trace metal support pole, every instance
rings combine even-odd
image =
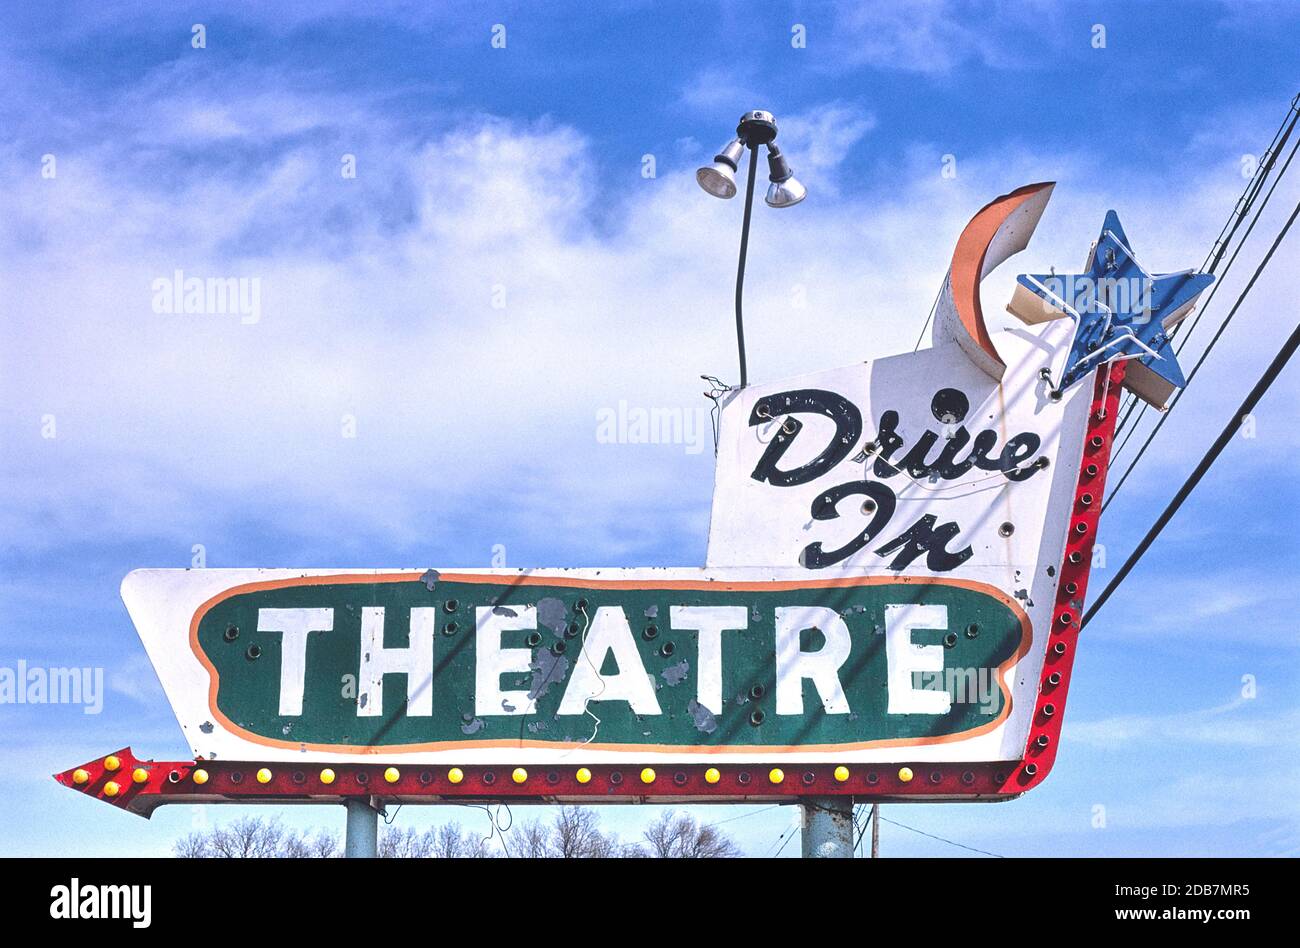
[[[753,144],[750,148],[750,159],[748,173],[736,287],[735,303],[737,336],[739,353],[740,388],[747,386],[747,372],[742,313],[742,298],[753,197],[758,155],[757,146]]]
[[[350,798],[345,801],[346,817],[346,828],[344,854],[346,858],[378,858],[378,811],[372,807],[369,798]]]
[[[871,819],[872,824],[871,833],[871,858],[878,858],[879,854],[879,822],[880,818],[879,809],[879,804],[872,804]]]
[[[802,853],[803,858],[852,858],[854,845],[853,803],[851,797],[821,797],[805,799],[800,805],[803,813],[801,833]]]

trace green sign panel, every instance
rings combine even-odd
[[[698,748],[825,749],[935,743],[986,732],[1005,720],[1010,704],[1004,673],[1030,646],[1029,622],[1016,603],[991,587],[972,582],[862,578],[799,582],[609,582],[482,574],[327,576],[238,586],[208,602],[193,619],[189,645],[210,676],[209,709],[225,728],[261,745],[354,752],[374,748],[409,751],[483,747],[590,747],[594,749],[685,751]]]

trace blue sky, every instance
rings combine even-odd
[[[713,456],[681,445],[599,444],[595,416],[619,403],[704,413],[700,373],[735,379],[731,307],[739,206],[703,196],[691,173],[727,140],[741,111],[761,106],[777,113],[783,147],[811,195],[795,210],[756,209],[745,305],[751,379],[766,380],[911,348],[964,222],[988,199],[1033,180],[1060,181],[1032,246],[985,283],[985,310],[1001,311],[1016,273],[1078,266],[1108,207],[1118,210],[1140,260],[1158,271],[1199,265],[1245,183],[1242,161],[1263,151],[1300,84],[1294,53],[1300,10],[1286,3],[969,3],[750,4],[479,5],[353,4],[64,4],[8,10],[0,46],[3,195],[0,223],[0,427],[3,431],[0,664],[103,667],[105,708],[0,706],[0,792],[7,801],[6,854],[161,852],[195,824],[233,819],[233,808],[165,809],[147,824],[57,787],[48,775],[128,743],[148,757],[184,756],[182,739],[116,593],[121,577],[135,566],[189,566],[197,543],[211,566],[475,566],[502,552],[508,565],[692,565],[704,561]],[[1007,805],[889,807],[887,817],[965,844],[1010,855],[1300,854],[1300,633],[1295,585],[1299,373],[1293,368],[1258,407],[1253,438],[1240,437],[1082,640],[1059,762],[1043,788]],[[1285,245],[1102,525],[1106,581],[1203,451],[1291,328],[1297,255]],[[151,282],[174,272],[260,280],[259,318],[155,313]],[[1215,325],[1300,194],[1289,174],[1205,318]],[[702,810],[760,855],[789,828],[792,810]],[[886,855],[953,855],[958,850],[887,825]],[[452,819],[487,829],[481,810],[405,808],[399,825]],[[655,811],[605,810],[610,827],[636,837]],[[284,809],[288,823],[342,827],[342,812]],[[191,48],[193,24],[206,26],[206,49]],[[493,24],[506,26],[506,48],[491,48]],[[793,25],[806,27],[807,48],[791,47]],[[355,155],[356,178],[339,174],[344,155]]]

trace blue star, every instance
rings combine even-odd
[[[1183,388],[1186,382],[1169,340],[1172,329],[1193,310],[1197,297],[1214,281],[1214,276],[1190,270],[1152,275],[1136,261],[1114,210],[1108,212],[1083,274],[1019,275],[1016,296],[1009,309],[1024,321],[1033,323],[1065,316],[1075,321],[1075,333],[1057,389],[1063,391],[1090,375],[1100,365],[1120,359],[1131,359],[1125,386],[1161,409],[1175,389]]]

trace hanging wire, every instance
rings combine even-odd
[[[923,831],[916,828],[878,815],[881,821],[910,831],[961,849],[997,858],[1008,858],[1004,855],[965,845],[952,840]]]
[[[1218,266],[1238,229],[1249,213],[1270,175],[1300,116],[1300,95],[1296,95],[1264,154],[1236,203],[1201,265],[1202,273],[1217,273]],[[1260,216],[1292,161],[1289,155],[1286,161],[1239,243],[1200,309],[1193,315],[1186,331],[1180,334],[1173,353],[1179,356],[1190,341],[1216,292],[1222,284]],[[1147,411],[1148,404],[1130,393],[1127,405],[1115,428],[1115,436],[1126,433],[1114,454],[1115,458],[1121,455]],[[1128,422],[1140,406],[1133,428],[1128,428]],[[1295,146],[1290,153],[1295,156]],[[1174,334],[1180,329],[1175,326]]]
[[[710,384],[710,389],[704,392],[705,397],[711,400],[710,418],[712,427],[715,454],[717,458],[720,440],[720,423],[721,397],[734,390],[733,386],[728,385],[715,377],[701,374],[701,378]]]
[[[914,352],[918,351],[921,343],[924,339],[925,334],[931,323],[937,309],[937,305],[942,295],[944,287],[947,283],[949,274],[946,274],[938,292],[935,297],[924,324],[914,346]]]
[[[1249,213],[1264,184],[1271,174],[1276,161],[1300,118],[1300,93],[1292,101],[1287,113],[1237,202],[1202,264],[1201,272],[1215,274],[1221,260],[1238,228]],[[1179,334],[1174,355],[1180,354],[1187,345],[1219,288],[1226,277],[1278,184],[1285,175],[1296,149],[1294,145],[1291,152],[1229,260],[1227,265],[1202,305],[1192,318],[1185,332],[1178,333],[1179,326],[1172,331]],[[1149,406],[1135,395],[1129,394],[1127,406],[1115,430],[1116,436],[1128,429],[1113,455],[1118,458],[1137,429]],[[1141,406],[1132,428],[1128,428],[1129,420],[1138,407]]]
[[[1252,412],[1257,404],[1300,345],[1300,324],[1298,324],[1217,438],[1115,576],[1084,615],[1080,623],[1080,630],[1085,627],[1134,568],[1225,448],[1240,427],[1241,419]],[[1299,202],[1256,272],[1257,277],[1278,245],[1300,213]],[[1237,301],[1234,312],[1255,282],[1253,278]]]
[[[752,811],[744,813],[708,824],[705,824],[705,828],[715,827],[738,820],[747,818],[781,808],[782,804],[776,804],[756,811]]]
[[[581,643],[580,656],[585,657],[588,664],[592,668],[601,684],[600,690],[594,695],[588,696],[583,703],[583,712],[595,721],[595,726],[591,735],[581,746],[585,746],[593,742],[597,737],[602,721],[589,707],[590,702],[599,698],[607,688],[607,684],[600,670],[592,661],[586,649],[587,636],[592,621],[584,606],[578,606],[585,620],[580,639]]]
[[[1186,333],[1181,335],[1175,349],[1175,355],[1180,355],[1186,346],[1208,307],[1215,297],[1265,209],[1278,184],[1282,181],[1300,145],[1300,138],[1293,146],[1278,176],[1270,187],[1241,240],[1237,245],[1223,272],[1210,291],[1205,302],[1194,316]],[[1137,419],[1115,452],[1118,457],[1138,427],[1148,407],[1148,403],[1142,402]],[[1209,351],[1222,333],[1223,325],[1202,356],[1202,360]],[[1136,396],[1132,396],[1129,412],[1139,401]],[[1182,394],[1181,390],[1174,399],[1174,404]],[[1174,406],[1172,402],[1169,411]]]
[[[854,850],[855,852],[860,848],[864,835],[870,824],[873,816],[876,812],[876,807],[872,805],[865,805],[866,812],[866,816],[858,828],[858,833],[857,838],[854,844]]]
[[[1193,368],[1187,379],[1188,385],[1192,381],[1214,347],[1272,258],[1275,251],[1288,232],[1300,208],[1299,202],[1291,216],[1279,232],[1245,287],[1239,295],[1221,326]],[[1160,418],[1139,449],[1138,453],[1130,463],[1102,507],[1102,513],[1114,499],[1150,445],[1171,412],[1167,411]],[[1181,399],[1181,395],[1170,405],[1170,410]]]

